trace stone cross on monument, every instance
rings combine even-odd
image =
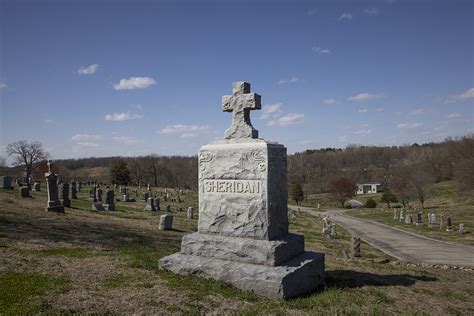
[[[261,109],[261,96],[255,93],[250,93],[250,83],[244,82],[233,82],[233,95],[226,95],[222,97],[222,110],[225,112],[233,112],[232,124],[230,128],[225,131],[225,139],[238,138],[258,138],[258,131],[252,126],[250,118],[250,110]]]

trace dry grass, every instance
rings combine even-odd
[[[0,314],[65,313],[160,314],[283,314],[308,315],[325,313],[336,314],[474,314],[474,273],[469,271],[408,267],[391,262],[387,264],[374,263],[369,260],[387,256],[365,244],[362,249],[364,260],[339,260],[338,255],[342,249],[349,249],[349,235],[338,227],[338,240],[326,240],[321,237],[321,224],[316,218],[306,214],[294,214],[291,218],[290,230],[305,234],[308,249],[326,252],[327,289],[291,301],[274,301],[237,290],[223,283],[192,277],[180,277],[157,269],[157,259],[178,250],[182,234],[197,229],[197,220],[187,220],[184,213],[174,213],[176,230],[164,232],[157,230],[159,213],[143,212],[144,202],[119,203],[117,212],[97,213],[90,211],[86,193],[80,193],[80,201],[73,201],[73,209],[66,209],[66,215],[44,212],[45,192],[33,192],[33,198],[20,199],[15,191],[2,190],[0,194],[0,281],[0,294],[13,293],[9,296],[0,295]],[[196,196],[187,195],[182,207],[193,206],[197,209]]]

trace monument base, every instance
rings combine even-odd
[[[48,212],[54,212],[61,213],[65,213],[64,206],[50,206],[52,207],[47,207],[44,209]]]
[[[238,288],[245,291],[250,291],[269,298],[280,298],[287,299],[310,292],[314,290],[323,284],[325,275],[324,258],[324,254],[311,252],[304,252],[304,253],[286,262],[279,266],[272,266],[252,264],[184,254],[178,253],[160,259],[158,263],[160,269],[164,269],[180,275],[195,275],[222,281],[229,283]]]

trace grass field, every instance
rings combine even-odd
[[[410,225],[393,219],[393,210],[388,209],[385,204],[380,203],[380,194],[374,195],[374,199],[379,203],[377,209],[368,209],[354,210],[347,213],[349,215],[369,219],[434,238],[474,245],[474,199],[471,197],[460,197],[456,195],[454,184],[449,181],[435,184],[428,194],[428,198],[422,215],[423,226]],[[415,221],[416,213],[412,207],[416,207],[418,210],[422,207],[418,201],[414,200],[410,202],[411,207],[407,210],[409,215],[410,213]],[[429,228],[427,216],[428,213],[435,213],[437,218],[438,225]],[[449,214],[455,229],[451,232],[446,232],[446,218]],[[459,224],[464,223],[466,232],[463,234],[458,233]],[[440,229],[439,223],[441,213],[443,217],[444,226]],[[365,202],[367,196],[359,200]]]
[[[376,263],[384,254],[364,244],[362,248],[363,260],[342,260],[337,257],[343,248],[349,250],[350,236],[338,226],[338,240],[327,240],[321,237],[321,224],[318,219],[307,214],[290,213],[290,231],[305,234],[306,249],[326,253],[326,267],[327,275],[325,288],[303,297],[287,301],[275,301],[237,290],[223,283],[194,277],[182,277],[156,269],[158,259],[179,250],[182,234],[197,230],[197,219],[186,219],[186,212],[176,213],[175,208],[192,206],[197,210],[197,196],[193,194],[184,195],[185,203],[171,203],[175,229],[171,231],[157,231],[159,216],[165,212],[143,212],[145,202],[117,203],[117,212],[91,212],[86,187],[76,200],[71,201],[73,208],[66,208],[66,214],[45,213],[46,192],[32,192],[32,198],[19,198],[17,190],[0,190],[0,315],[97,313],[102,314],[199,314],[205,313],[254,315],[259,314],[404,314],[469,315],[474,313],[474,273],[469,271],[414,267],[407,267],[390,258],[390,263]],[[162,198],[161,208],[166,209],[167,203]]]

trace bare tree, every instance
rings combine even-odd
[[[352,180],[348,178],[340,177],[342,178],[336,178],[332,179],[329,183],[329,189],[332,195],[336,200],[340,202],[343,208],[345,201],[355,196],[357,188],[356,184]]]
[[[143,159],[136,158],[132,158],[132,159],[128,161],[128,167],[130,171],[130,175],[132,182],[134,182],[137,186],[141,186],[143,184],[145,173],[144,168],[144,164],[142,160]]]
[[[32,173],[37,167],[39,162],[46,159],[48,157],[48,153],[44,150],[42,144],[39,142],[33,142],[29,143],[26,141],[22,140],[7,145],[6,151],[9,156],[13,156],[14,160],[13,164],[17,166],[22,166],[25,172],[27,185],[30,186],[30,177]]]

